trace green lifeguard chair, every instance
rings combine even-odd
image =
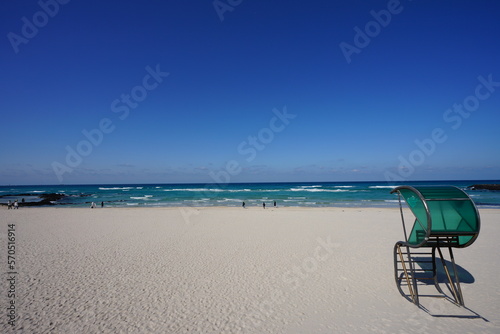
[[[452,248],[462,248],[470,246],[478,236],[480,228],[480,219],[478,211],[473,201],[465,192],[454,186],[404,186],[395,187],[391,192],[398,194],[405,241],[398,241],[394,248],[394,262],[395,278],[398,289],[403,296],[419,306],[419,298],[417,282],[423,280],[433,280],[435,286],[441,295],[459,305],[464,306],[464,301],[460,285],[460,281],[454,259]],[[437,251],[449,284],[453,298],[448,298],[439,285],[437,274],[436,251]],[[403,197],[415,218],[410,234],[407,234],[402,202]],[[448,248],[454,280],[442,253],[442,248]],[[409,293],[402,290],[406,284]],[[422,266],[422,262],[427,262],[428,266]],[[420,269],[416,267],[416,262],[421,265]]]

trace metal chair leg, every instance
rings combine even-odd
[[[454,298],[456,303],[462,306],[464,305],[462,293],[461,291],[459,278],[454,259],[453,254],[451,247],[448,247],[450,254],[455,280],[452,279],[447,265],[446,264],[442,253],[440,247],[436,247],[438,251],[443,268],[444,269]]]
[[[410,252],[409,247],[406,247],[407,251],[409,270],[406,266],[406,262],[403,254],[401,250],[401,245],[396,243],[395,248],[395,252],[397,251],[403,271],[409,290],[412,302],[418,306],[419,306],[418,290],[417,285]],[[400,291],[400,293],[404,295],[399,282],[402,278],[398,278],[397,256],[395,255],[395,274],[396,282]]]

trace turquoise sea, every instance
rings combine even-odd
[[[9,200],[32,202],[42,201],[42,194],[56,193],[65,195],[60,199],[51,202],[51,205],[71,207],[88,207],[93,201],[99,206],[103,203],[105,207],[158,207],[181,206],[241,206],[244,201],[247,207],[261,206],[264,201],[268,207],[273,206],[275,200],[278,207],[394,207],[398,205],[397,196],[389,193],[397,185],[384,182],[307,182],[303,183],[237,183],[224,185],[210,184],[140,184],[86,185],[16,186],[0,186],[0,203],[5,203]],[[466,188],[474,184],[500,184],[500,180],[469,180],[467,181],[430,181],[408,182],[403,183],[410,185],[454,185],[466,191],[479,207],[500,208],[500,191],[472,190]]]

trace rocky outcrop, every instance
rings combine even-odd
[[[500,184],[475,184],[468,187],[467,188],[467,189],[472,190],[491,190],[500,191]]]
[[[46,194],[41,194],[37,197],[41,199],[40,201],[22,202],[22,198],[27,197],[33,197],[33,194],[12,194],[4,195],[0,196],[0,198],[9,197],[13,197],[18,198],[18,204],[20,207],[27,206],[36,206],[55,205],[57,201],[61,199],[66,197],[67,196],[63,194],[53,193],[50,193]],[[2,205],[6,205],[8,204],[2,203],[0,204]]]

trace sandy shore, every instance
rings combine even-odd
[[[428,298],[422,301],[429,313],[410,303],[399,294],[393,278],[393,245],[403,237],[398,209],[286,208],[271,209],[253,208],[195,208],[117,209],[24,208],[19,210],[0,210],[0,242],[2,282],[0,332],[45,333],[422,333],[426,332],[459,333],[500,333],[500,267],[498,257],[500,237],[500,210],[481,210],[482,229],[478,239],[471,247],[454,251],[457,264],[468,274],[462,288],[467,308],[460,308],[443,299]],[[12,288],[7,261],[8,224],[15,224],[15,296],[8,297],[8,291]],[[15,303],[15,327],[8,324],[9,304],[13,299]]]

